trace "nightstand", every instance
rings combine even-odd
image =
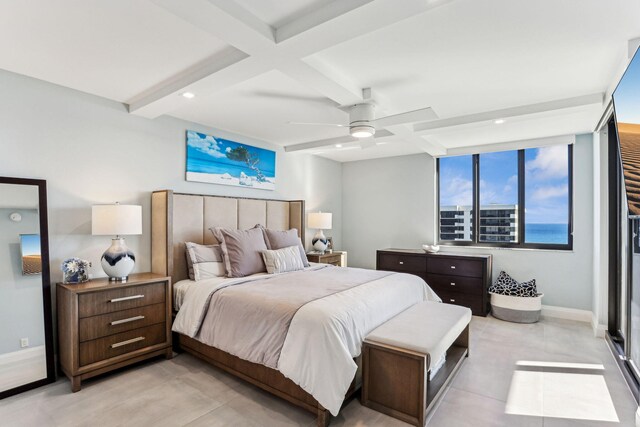
[[[342,267],[347,267],[347,251],[334,251],[331,253],[320,254],[316,253],[307,253],[307,258],[309,262],[329,264]]]
[[[93,280],[80,284],[57,284],[57,310],[60,363],[63,371],[71,381],[73,393],[79,391],[83,380],[156,356],[163,355],[168,359],[172,357],[171,331],[172,297],[170,277],[150,273],[130,274],[128,282],[109,282],[107,278]]]

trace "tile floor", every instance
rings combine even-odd
[[[471,355],[427,423],[429,427],[537,426],[634,426],[635,403],[603,340],[594,338],[588,324],[548,318],[531,325],[510,324],[495,319],[474,317],[472,323]],[[72,394],[65,378],[51,385],[0,401],[0,426],[154,426],[314,426],[316,421],[312,415],[203,363],[187,354],[182,354],[169,361],[160,359],[87,382],[80,393]],[[354,399],[349,402],[332,422],[332,426],[401,426],[406,424],[363,407]]]

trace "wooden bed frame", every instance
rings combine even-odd
[[[297,228],[304,243],[304,219],[305,209],[303,200],[293,201],[226,197],[176,193],[170,190],[152,192],[152,216],[151,220],[152,240],[152,272],[172,277],[172,283],[188,278],[184,245],[188,241],[203,244],[217,243],[208,228],[218,226],[241,229],[251,228],[256,224],[263,224],[269,228],[283,230]],[[317,415],[317,426],[328,426],[332,415],[308,393],[277,370],[258,364],[252,363],[181,334],[176,334],[179,348],[215,366],[287,401]],[[359,387],[357,373],[345,398],[351,396]]]

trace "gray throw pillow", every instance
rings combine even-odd
[[[280,231],[263,228],[266,244],[270,250],[275,250],[295,246],[299,249],[301,259],[305,267],[310,266],[304,248],[300,239],[298,236],[298,230],[294,228],[286,231]]]
[[[186,252],[186,257],[189,273],[189,279],[197,281],[215,277],[222,277],[226,275],[226,270],[220,245],[202,245],[191,242],[185,242]]]
[[[275,274],[301,270],[304,268],[303,260],[300,258],[300,254],[297,246],[293,246],[275,250],[268,250],[262,251],[262,256],[269,274]]]
[[[261,252],[268,249],[261,229],[257,228],[246,230],[225,229],[225,228],[216,227],[211,229],[216,239],[219,241],[225,263],[227,273],[227,277],[242,277],[266,271]]]

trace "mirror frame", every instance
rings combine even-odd
[[[47,193],[46,180],[6,177],[0,177],[0,184],[12,184],[38,187],[39,206],[40,234],[42,273],[43,309],[45,339],[46,367],[47,374],[45,378],[10,389],[0,392],[0,399],[1,399],[54,382],[56,378],[54,359],[52,305],[50,275],[49,242],[48,227],[47,202]]]

